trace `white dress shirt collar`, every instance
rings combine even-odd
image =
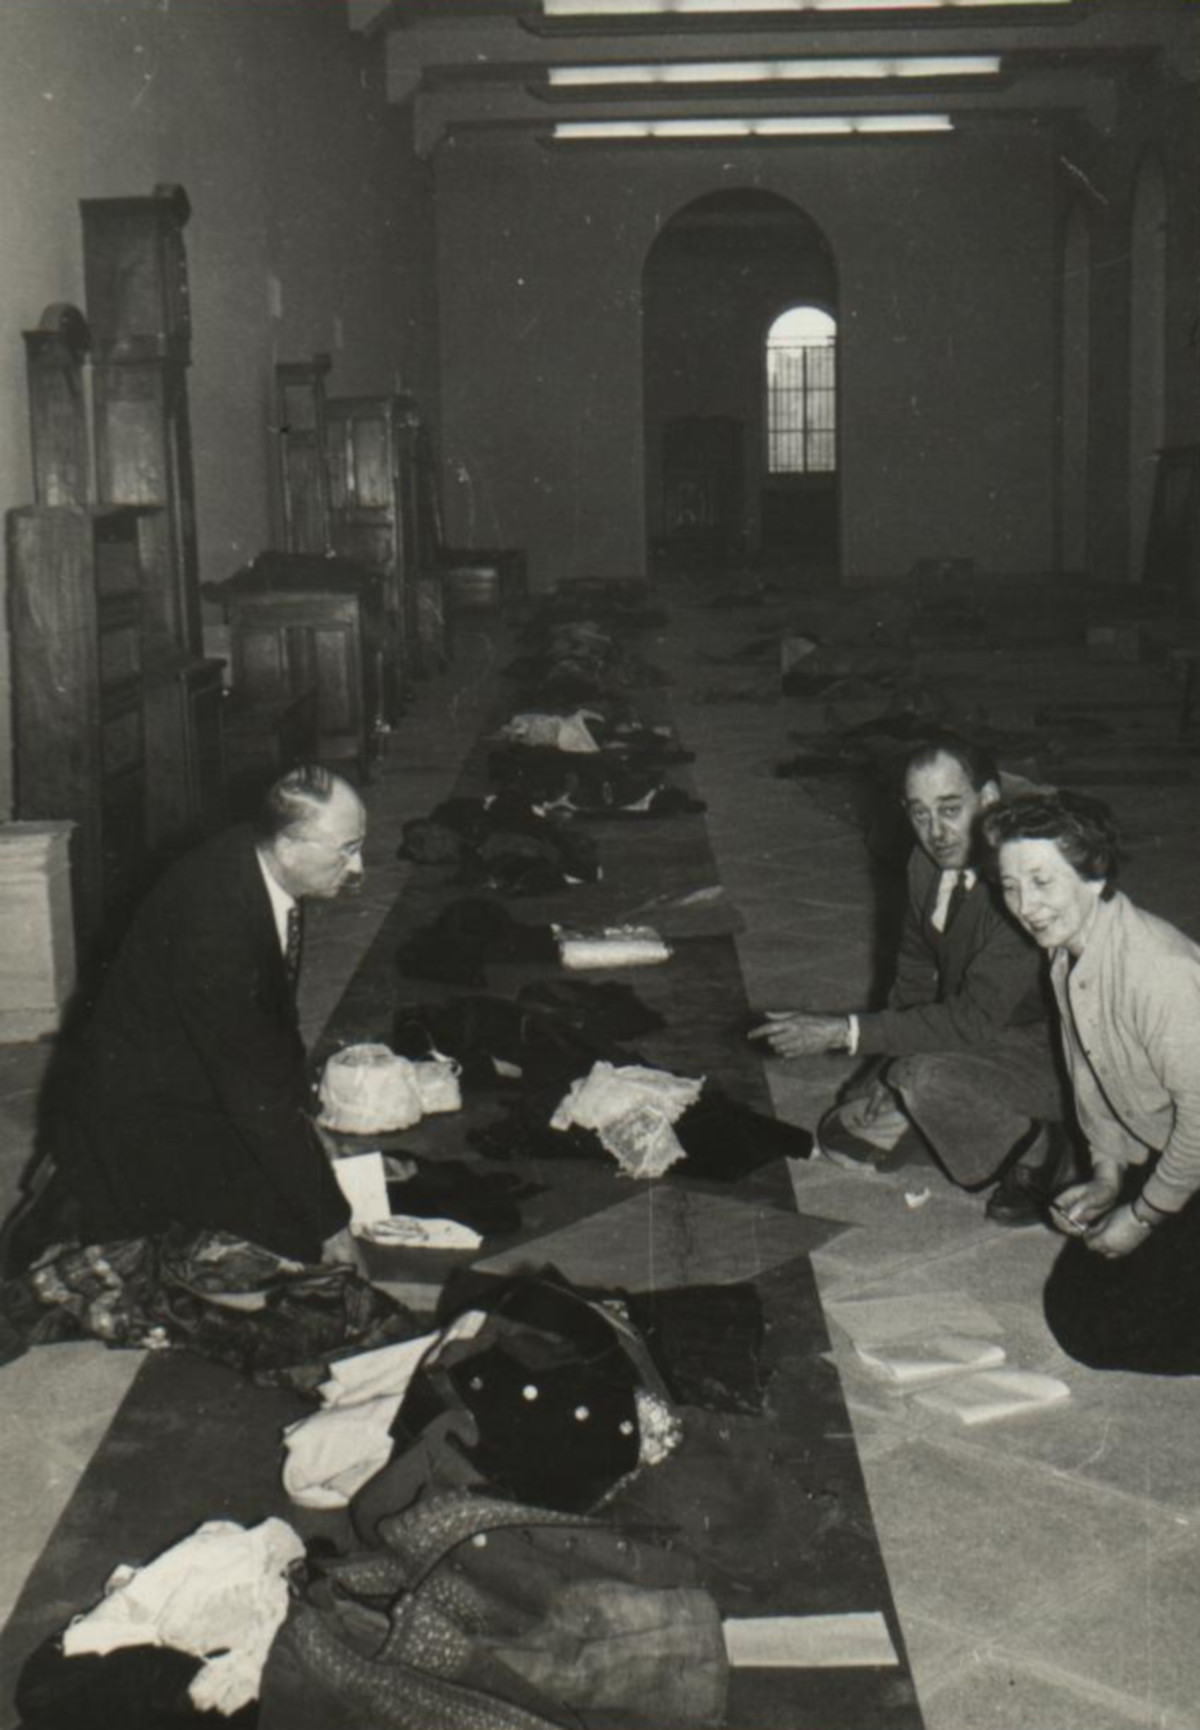
[[[256,850],[256,859],[269,896],[281,952],[287,955],[288,914],[297,904],[296,898],[290,895],[274,878],[260,850]]]

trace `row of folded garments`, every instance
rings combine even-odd
[[[761,1411],[768,1379],[763,1311],[753,1286],[692,1287],[638,1294],[581,1290],[547,1267],[503,1279],[470,1279],[445,1293],[435,1328],[345,1268],[302,1269],[218,1233],[185,1243],[147,1239],[63,1258],[53,1278],[81,1304],[104,1302],[114,1327],[120,1287],[128,1344],[180,1343],[316,1398],[320,1408],[285,1431],[283,1484],[296,1508],[348,1509],[351,1544],[305,1541],[287,1518],[249,1528],[211,1520],[148,1564],[115,1568],[103,1592],[27,1660],[16,1695],[24,1730],[155,1730],[197,1720],[276,1730],[493,1730],[583,1724],[689,1730],[723,1723],[729,1666],[725,1624],[707,1582],[713,1574],[752,1568],[756,1533],[687,1518],[676,1486],[680,1522],[648,1530],[622,1499],[643,1475],[665,1466],[691,1432],[694,1446],[716,1447],[735,1416]]]
[[[214,1519],[148,1564],[116,1568],[101,1598],[43,1644],[26,1663],[17,1696],[24,1730],[161,1730],[195,1720],[271,1730],[644,1730],[700,1730],[725,1723],[731,1645],[711,1581],[754,1577],[761,1541],[740,1507],[697,1506],[695,1479],[677,1474],[662,1505],[677,1517],[654,1527],[630,1516],[630,1491],[690,1446],[718,1502],[751,1467],[729,1457],[731,1423],[761,1413],[769,1374],[762,1300],[752,1285],[696,1286],[642,1293],[579,1288],[549,1265],[498,1278],[465,1269],[446,1286],[433,1324],[347,1267],[303,1267],[218,1232],[68,1249],[0,1289],[0,1350],[89,1334],[119,1345],[188,1349],[309,1399],[314,1408],[281,1435],[281,1483],[297,1515],[248,1528]],[[661,817],[703,808],[664,774],[685,755],[668,732],[643,725],[624,695],[648,670],[624,645],[629,632],[656,621],[637,592],[620,590],[603,622],[546,609],[515,668],[526,703],[501,730],[488,763],[495,794],[447,801],[404,831],[406,857],[453,868],[452,882],[472,888],[405,940],[396,957],[402,975],[461,988],[486,987],[489,966],[532,962],[544,971],[510,998],[479,989],[400,1008],[381,1043],[334,1052],[321,1079],[322,1118],[345,1137],[369,1137],[479,1099],[496,1111],[464,1131],[456,1157],[429,1159],[393,1148],[385,1205],[399,1215],[468,1223],[486,1240],[516,1234],[543,1160],[606,1160],[634,1179],[679,1174],[730,1183],[777,1157],[808,1157],[811,1139],[707,1083],[648,1063],[636,1045],[666,1025],[626,982],[575,978],[572,969],[667,962],[671,950],[644,927],[588,931],[518,920],[491,895],[539,894],[600,878],[599,848],[578,823],[591,814]],[[303,1510],[346,1511],[350,1543],[302,1539]]]

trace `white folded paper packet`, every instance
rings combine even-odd
[[[966,1373],[1001,1366],[1006,1360],[1005,1350],[997,1341],[946,1332],[935,1332],[924,1338],[872,1346],[856,1343],[856,1353],[865,1366],[881,1379],[902,1386],[923,1385]]]
[[[884,1618],[879,1612],[726,1619],[722,1625],[728,1658],[733,1667],[780,1668],[838,1668],[895,1666],[899,1661]]]
[[[1069,1400],[1070,1388],[1059,1379],[1042,1373],[1002,1367],[948,1380],[926,1391],[913,1394],[914,1401],[933,1411],[950,1416],[971,1427],[1050,1408]]]
[[[653,927],[629,925],[605,928],[597,932],[575,932],[555,927],[561,965],[568,970],[580,970],[635,967],[661,964],[670,959],[671,949]]]

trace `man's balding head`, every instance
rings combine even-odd
[[[297,898],[332,898],[362,877],[362,847],[366,830],[366,810],[352,785],[320,765],[302,765],[286,773],[268,791],[257,819],[258,846],[271,872],[286,891]]]

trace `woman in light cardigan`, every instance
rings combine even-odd
[[[1051,1219],[1070,1238],[1048,1279],[1044,1300],[1047,1322],[1060,1344],[1073,1358],[1094,1367],[1171,1374],[1200,1374],[1200,946],[1167,922],[1142,910],[1114,888],[1117,836],[1108,807],[1081,794],[1028,795],[1001,802],[983,820],[1007,909],[1048,955],[1077,1118],[1091,1155],[1091,1176],[1056,1197]]]

